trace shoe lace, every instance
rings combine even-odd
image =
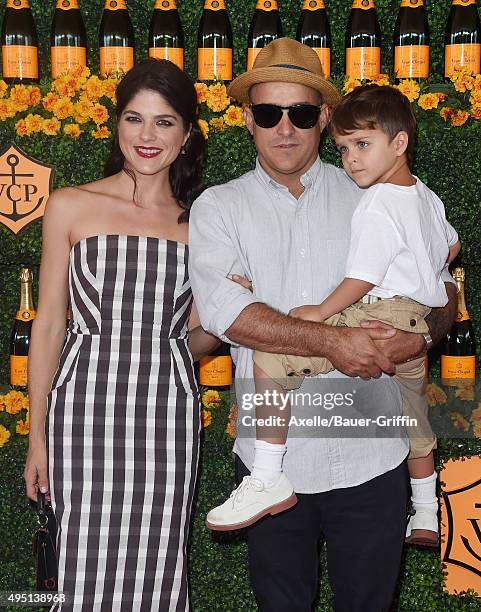
[[[251,476],[245,476],[242,481],[240,485],[233,491],[230,497],[232,501],[232,507],[234,508],[236,504],[240,504],[243,500],[245,495],[249,489],[259,492],[263,490],[264,486],[261,480],[258,479]]]

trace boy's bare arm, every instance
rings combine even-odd
[[[449,254],[447,262],[450,263],[454,260],[459,253],[461,249],[461,245],[460,241],[457,241],[457,243],[450,247],[449,250]]]

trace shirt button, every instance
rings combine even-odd
[[[305,257],[306,251],[303,247],[302,250],[301,248],[299,252],[301,256],[301,257]]]

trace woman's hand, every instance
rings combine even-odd
[[[28,452],[24,473],[24,478],[26,485],[26,494],[28,498],[36,502],[37,500],[37,487],[44,493],[48,493],[49,485],[48,485],[47,462],[47,457],[46,444],[38,443],[34,446],[30,446]]]
[[[250,280],[243,276],[235,274],[234,274],[230,276],[231,280],[239,284],[243,287],[253,292],[253,284]]]

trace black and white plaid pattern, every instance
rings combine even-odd
[[[46,429],[52,502],[58,523],[59,592],[64,592],[72,603],[50,610],[143,612],[188,610],[186,563],[186,545],[197,465],[200,421],[198,393],[187,343],[187,323],[193,301],[187,271],[188,248],[182,243],[150,237],[103,235],[82,239],[71,248],[70,259],[70,296],[73,315],[48,399]]]

